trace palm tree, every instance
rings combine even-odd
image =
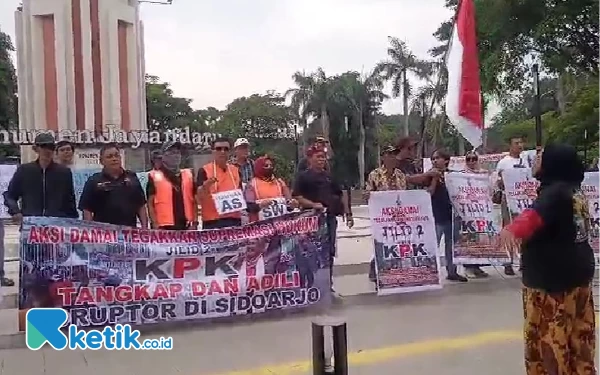
[[[404,136],[409,136],[409,99],[411,95],[412,89],[407,76],[409,72],[415,74],[420,78],[426,77],[430,72],[430,68],[428,63],[419,59],[411,52],[406,43],[395,37],[389,37],[390,46],[387,51],[389,59],[378,63],[375,69],[375,74],[383,73],[383,77],[387,80],[392,81],[392,96],[395,97],[402,95],[403,103],[403,110],[405,118],[404,129]]]
[[[329,138],[329,122],[327,108],[327,104],[332,95],[331,88],[331,80],[325,73],[322,68],[318,68],[316,72],[307,75],[305,72],[296,72],[292,77],[298,88],[289,89],[285,94],[286,97],[291,97],[291,106],[298,115],[301,127],[302,126],[306,129],[308,117],[312,115],[320,119],[320,131],[324,137]]]
[[[374,116],[379,111],[382,101],[388,97],[383,92],[383,78],[378,72],[373,72],[367,75],[361,75],[356,72],[348,72],[343,74],[336,80],[335,91],[335,96],[347,103],[348,107],[353,111],[357,120],[359,131],[359,150],[357,156],[359,171],[359,181],[362,182],[365,176],[365,158],[366,138],[365,119],[369,116]]]
[[[424,113],[422,113],[426,121],[426,127],[425,132],[431,135],[434,148],[436,148],[441,137],[443,130],[447,124],[445,112],[445,99],[447,92],[447,79],[448,81],[447,71],[443,61],[438,62],[428,62],[429,73],[425,78],[426,84],[418,88],[410,107],[416,109],[418,108],[420,112],[424,112],[421,107],[423,99],[426,104]],[[425,134],[422,134],[423,142],[426,142]],[[439,116],[434,116],[437,112]]]

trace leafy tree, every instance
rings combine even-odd
[[[370,128],[375,124],[371,121],[381,108],[381,103],[387,96],[382,92],[383,86],[383,77],[375,72],[363,77],[357,72],[346,72],[335,78],[332,87],[335,93],[335,98],[347,106],[358,129],[359,139],[359,148],[357,156],[358,169],[360,178],[364,178],[365,174],[365,158],[367,135],[367,127]]]
[[[294,132],[294,116],[290,108],[285,103],[285,98],[277,93],[271,92],[264,95],[255,94],[248,97],[237,98],[227,106],[226,110],[222,111],[219,119],[215,124],[216,129],[223,134],[227,134],[233,137],[262,138],[270,138],[274,139],[285,138],[295,139]]]
[[[164,131],[170,129],[183,128],[192,125],[194,115],[196,114],[190,105],[191,99],[175,97],[169,83],[160,81],[158,77],[147,75],[146,80],[147,123],[150,130],[157,130]]]
[[[408,79],[408,74],[412,73],[421,78],[425,77],[430,73],[431,67],[427,62],[419,59],[411,52],[406,43],[395,37],[389,37],[390,46],[387,51],[389,59],[378,63],[375,69],[376,74],[382,73],[385,79],[392,81],[392,96],[397,97],[402,96],[403,102],[403,112],[405,116],[405,121],[403,131],[405,136],[409,136],[409,124],[408,120],[409,110],[409,99],[412,93],[412,87]]]
[[[316,116],[319,120],[319,133],[329,139],[329,117],[327,103],[331,99],[333,94],[331,85],[332,79],[328,77],[322,68],[318,68],[316,72],[307,75],[305,72],[297,72],[292,76],[297,87],[290,89],[285,93],[285,97],[291,97],[291,106],[298,117],[301,126],[304,130],[307,125],[307,121],[310,116]]]
[[[9,36],[0,30],[0,129],[13,129],[17,127],[18,121],[17,98],[16,94],[17,90],[17,83],[14,65],[11,58],[10,53],[14,51],[14,47]],[[9,155],[17,155],[19,151],[17,146],[13,145],[7,146],[0,146],[0,155],[4,156]]]
[[[599,60],[598,33],[598,0],[475,0],[479,56],[480,60],[482,86],[485,93],[503,96],[521,90],[526,82],[523,78],[529,75],[533,61],[539,58],[547,72],[557,74],[566,72],[577,73],[597,73]],[[433,56],[441,56],[445,53],[452,29],[452,20],[443,23],[433,35],[442,43],[430,51]],[[456,10],[458,0],[446,0],[446,7]]]

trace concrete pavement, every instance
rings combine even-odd
[[[518,280],[500,280],[496,278],[487,281],[451,286],[442,291],[384,297],[358,297],[345,299],[329,313],[345,318],[348,324],[350,374],[381,374],[385,375],[412,374],[470,374],[518,374],[523,372],[521,333],[522,314]],[[298,375],[310,374],[310,325],[314,316],[303,314],[280,319],[248,321],[202,328],[189,327],[146,335],[145,338],[172,335],[174,339],[174,350],[157,352],[110,351],[57,351],[45,348],[36,352],[23,349],[0,351],[1,375],[79,374],[146,375],[171,374],[194,375]]]
[[[336,262],[334,285],[342,297],[326,314],[344,318],[348,324],[350,375],[427,375],[482,374],[523,374],[521,333],[522,315],[519,279],[504,276],[499,268],[487,267],[491,277],[486,280],[473,280],[465,284],[448,284],[440,291],[378,297],[374,293],[373,284],[367,280],[366,267],[373,254],[366,208],[354,207],[355,229],[348,230],[341,221],[338,231],[339,256]],[[274,319],[261,317],[205,326],[190,324],[163,327],[159,331],[153,327],[144,330],[143,338],[173,337],[174,351],[56,351],[47,347],[36,352],[25,349],[0,350],[0,375],[82,374],[141,375],[175,374],[190,375],[311,375],[310,325],[317,315],[307,312]],[[15,310],[0,310],[0,331],[14,331],[16,326]],[[7,264],[8,276],[16,277],[18,262]],[[15,293],[17,289],[3,288],[3,294]]]

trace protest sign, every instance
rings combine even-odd
[[[590,221],[590,236],[589,241],[596,255],[597,263],[598,265],[598,258],[600,249],[599,242],[600,217],[599,190],[599,186],[600,172],[586,172],[582,185],[582,189],[587,199],[589,205]]]
[[[496,238],[501,228],[501,219],[498,215],[498,210],[495,210],[491,200],[491,188],[488,176],[480,174],[456,173],[445,173],[446,186],[456,215],[454,222],[453,254],[455,264],[484,264],[501,265],[509,262],[509,257],[506,252],[496,247]]]
[[[247,206],[243,193],[241,189],[236,189],[232,190],[213,193],[211,194],[218,214],[221,215],[237,212],[245,210]]]
[[[280,216],[288,212],[287,200],[284,198],[273,198],[275,199],[270,199],[271,203],[267,207],[261,208],[258,214],[259,220],[263,220],[271,218]],[[257,203],[261,203],[258,200]]]
[[[0,219],[4,219],[12,217],[8,213],[7,208],[4,203],[4,198],[3,194],[7,189],[11,179],[17,169],[17,165],[13,165],[9,164],[10,165],[0,165]]]
[[[383,191],[371,193],[369,201],[369,209],[375,253],[378,291],[378,295],[383,295],[437,289],[442,288],[436,237],[430,195],[424,191]]]
[[[295,309],[330,302],[330,245],[326,232],[325,217],[312,212],[290,214],[245,226],[203,231],[169,231],[136,229],[70,219],[31,217],[25,219],[21,235],[21,262],[19,310],[22,317],[30,307],[62,307],[69,311],[71,324],[79,326],[98,326],[117,323],[144,324],[182,320],[198,320],[278,310]]]
[[[539,181],[533,178],[531,168],[512,168],[504,171],[503,174],[503,181],[505,189],[506,198],[511,217],[515,217],[521,213],[526,209],[531,207],[537,196],[537,190],[539,186]]]
[[[486,170],[493,173],[496,169],[498,162],[508,154],[508,152],[503,153],[493,154],[484,154],[478,155],[478,162],[479,168]],[[452,171],[463,171],[466,167],[466,156],[452,156],[448,165],[448,169]],[[524,165],[531,168],[535,160],[536,150],[526,150],[521,153],[520,157],[522,158]],[[425,172],[432,168],[432,162],[430,158],[423,158],[423,166]]]

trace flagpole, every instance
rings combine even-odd
[[[538,151],[541,150],[542,144],[542,132],[541,107],[540,103],[541,97],[540,98],[539,77],[539,71],[538,64],[533,64],[533,72],[534,106],[535,128],[536,144],[536,148]]]
[[[452,29],[449,40],[446,44],[446,50],[443,57],[442,57],[438,71],[438,76],[435,88],[437,88],[441,82],[442,74],[441,70],[446,69],[447,57],[448,56],[454,33],[454,26],[456,23],[460,8],[463,0],[459,0],[455,13],[452,18]],[[425,144],[426,139],[425,136],[425,131],[423,131],[421,135],[421,158],[425,157],[424,156]],[[431,103],[429,106],[429,113],[431,114],[437,98],[437,90],[434,90],[434,94],[432,98]],[[427,115],[423,113],[424,129],[427,119]],[[443,114],[445,117],[445,109]]]

